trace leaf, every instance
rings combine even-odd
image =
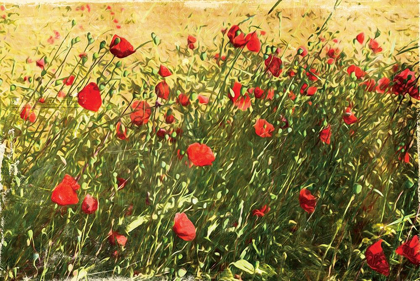
[[[130,223],[126,228],[126,230],[128,233],[132,231],[136,228],[148,221],[148,218],[145,216],[138,216],[135,220]]]
[[[239,269],[245,272],[250,274],[254,274],[255,270],[253,265],[247,261],[242,259],[243,260],[239,260],[231,264],[233,265]]]
[[[269,15],[282,1],[283,0],[278,0],[274,5],[269,11],[267,15]]]

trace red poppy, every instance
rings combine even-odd
[[[20,117],[25,120],[29,120],[32,124],[33,123],[36,121],[36,115],[32,109],[31,105],[27,104],[22,108],[21,114],[20,112]]]
[[[272,55],[268,55],[270,56],[265,60],[265,65],[269,72],[270,71],[273,75],[273,76],[277,77],[281,74],[282,70],[282,63],[281,59]]]
[[[117,180],[118,190],[120,190],[124,188],[126,186],[127,180],[123,178],[118,177]]]
[[[79,202],[76,191],[80,188],[80,186],[76,181],[74,178],[69,175],[66,174],[63,179],[55,188],[52,193],[51,200],[55,203],[61,206],[76,204]]]
[[[244,47],[247,43],[247,39],[246,41],[245,35],[237,25],[233,25],[229,30],[227,35],[231,43],[235,48],[239,48]]]
[[[234,103],[241,95],[241,92],[242,84],[238,82],[235,82],[233,87],[232,90],[234,92],[234,96],[233,97],[231,91],[228,95],[229,99]]]
[[[155,88],[155,92],[157,96],[163,99],[167,100],[169,96],[170,92],[170,89],[166,81],[160,81]]]
[[[79,58],[83,58],[81,59],[86,58],[87,58],[87,54],[83,52],[84,53],[80,53],[79,56]]]
[[[383,240],[381,239],[376,242],[367,248],[365,254],[367,261],[368,266],[374,270],[385,276],[389,276],[390,270],[389,265],[386,259],[385,255],[381,246],[381,244]]]
[[[316,202],[316,197],[314,197],[308,189],[304,188],[305,189],[301,189],[299,196],[299,201],[301,208],[305,210],[307,213],[312,214],[314,211],[316,206],[317,200]]]
[[[356,40],[361,44],[363,44],[365,37],[364,33],[363,32],[361,33],[356,36]]]
[[[261,48],[261,44],[256,32],[252,32],[247,35],[245,39],[247,41],[247,45],[246,45],[249,51],[257,53],[259,52]]]
[[[116,242],[120,245],[124,247],[126,245],[128,238],[115,231],[111,230],[108,234],[109,235],[108,239],[111,245],[115,245],[116,243]]]
[[[173,230],[178,237],[185,241],[191,241],[195,239],[196,235],[196,230],[194,224],[190,221],[185,213],[176,213],[174,220],[174,223]]]
[[[274,96],[274,89],[269,89],[267,92],[267,94],[265,98],[265,99],[269,100],[273,100]]]
[[[255,133],[259,136],[263,138],[270,137],[272,137],[272,132],[275,130],[273,125],[268,122],[264,119],[258,119],[254,126],[255,130]]]
[[[100,91],[96,83],[92,82],[85,86],[82,91],[78,93],[78,103],[84,108],[91,111],[97,112],[101,106],[102,104],[102,100],[101,96]]]
[[[404,95],[407,93],[414,97],[416,96],[416,88],[417,88],[415,84],[416,80],[415,73],[409,69],[407,68],[398,74],[394,77],[393,82],[392,90],[395,94],[399,94]],[[418,95],[418,91],[417,89],[417,93]]]
[[[312,69],[314,68],[310,69],[310,71],[306,72],[306,74],[309,80],[313,81],[317,81],[318,80],[317,76],[319,75],[317,71],[315,70],[317,69]]]
[[[54,40],[53,35],[52,37],[51,35],[47,41],[49,44],[53,44],[54,42]]]
[[[327,64],[331,65],[334,64],[335,60],[333,58],[329,58],[327,61]]]
[[[348,106],[345,110],[343,117],[344,121],[347,125],[350,125],[357,122],[358,120],[357,118],[352,111],[350,106]]]
[[[246,94],[241,96],[234,102],[234,104],[235,106],[242,111],[246,111],[251,105],[251,100],[248,94]]]
[[[262,88],[256,87],[254,90],[254,94],[255,98],[259,98],[258,99],[262,98],[264,94],[264,90],[260,89]]]
[[[376,82],[374,79],[369,79],[367,80],[364,82],[359,84],[361,85],[365,85],[366,86],[366,90],[367,92],[371,92],[375,90]]]
[[[188,47],[193,50],[194,48],[195,50],[195,47],[194,42],[195,44],[197,40],[196,39],[194,36],[189,35],[187,39]]]
[[[198,95],[198,99],[200,104],[208,104],[209,100],[209,98],[205,96],[201,95]]]
[[[177,102],[183,106],[187,106],[190,105],[190,101],[188,96],[185,94],[182,93],[178,96],[177,101]]]
[[[169,69],[162,65],[160,65],[160,67],[159,72],[158,72],[160,76],[164,77],[168,77],[168,76],[172,75],[172,74]]]
[[[420,245],[418,237],[418,235],[415,235],[414,237],[401,245],[396,249],[396,253],[405,257],[413,264],[419,267],[420,263]]]
[[[296,96],[291,90],[288,95],[291,100],[295,100],[296,98]]]
[[[36,61],[36,65],[42,69],[44,69],[45,65],[45,62],[44,58],[40,58],[42,59]]]
[[[151,109],[149,105],[146,101],[135,101],[132,106],[134,110],[130,115],[131,122],[136,125],[139,126],[143,125],[147,123],[151,114]]]
[[[194,143],[194,144],[189,145],[186,152],[190,161],[196,166],[211,166],[213,161],[215,160],[215,157],[210,147],[209,147],[205,144]]]
[[[289,127],[289,123],[287,119],[282,115],[280,115],[281,123],[282,121],[282,126],[280,126],[281,129],[285,129]]]
[[[264,205],[261,209],[257,209],[253,210],[252,215],[259,217],[262,217],[267,214],[270,210],[270,208],[266,205]]]
[[[375,54],[381,52],[383,48],[379,47],[379,43],[375,40],[374,39],[370,39],[369,46],[369,47]]]
[[[129,56],[134,53],[135,53],[135,51],[133,47],[127,40],[122,37],[117,36],[119,35],[114,35],[111,42],[110,47],[110,52],[115,56],[119,58],[124,58]],[[115,42],[118,37],[117,43]]]
[[[382,94],[386,92],[389,86],[390,82],[390,80],[388,78],[384,77],[382,78],[378,81],[378,86],[376,88],[376,92],[378,93],[382,93]]]
[[[309,87],[306,93],[307,96],[313,96],[317,91],[317,87],[312,87],[314,86],[310,87]]]
[[[359,79],[365,76],[366,73],[359,68],[358,66],[352,65],[347,68],[347,72],[350,76],[353,73],[355,73],[355,77],[356,75],[357,79]]]
[[[72,85],[74,81],[75,77],[75,76],[72,75],[68,77],[64,79],[63,78],[63,83],[68,86]]]
[[[297,74],[292,70],[289,70],[287,73],[289,77],[293,77]]]
[[[308,53],[307,49],[303,46],[300,46],[298,49],[297,53],[299,53],[297,54],[303,57],[305,57]]]
[[[329,145],[330,143],[331,133],[332,135],[331,131],[331,127],[329,124],[327,127],[322,130],[321,131],[319,136],[321,141],[324,143],[328,144]]]
[[[327,47],[327,56],[333,59],[337,59],[339,56],[341,51],[337,48],[330,48],[328,49]]]
[[[175,117],[171,114],[168,114],[168,112],[165,116],[165,121],[167,124],[171,124],[175,121]]]
[[[116,126],[116,134],[118,138],[122,140],[126,140],[127,138],[127,128],[125,128],[123,124],[120,122],[118,122]]]
[[[45,101],[45,98],[41,97],[41,99],[40,97],[38,101],[41,103],[45,103],[46,99]]]
[[[96,199],[89,194],[87,194],[84,199],[81,206],[83,212],[87,214],[93,214],[98,208],[98,203],[97,199]]]
[[[64,91],[60,91],[57,93],[57,97],[59,98],[63,98],[66,97],[66,93]]]

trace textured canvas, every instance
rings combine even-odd
[[[165,280],[361,280],[420,280],[418,157],[419,61],[419,3],[415,1],[292,0],[238,1],[148,1],[128,2],[32,1],[9,1],[0,6],[0,172],[1,210],[0,274],[3,280],[88,280],[92,279]]]

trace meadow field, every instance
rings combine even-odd
[[[419,101],[419,3],[414,1],[168,1],[97,3],[59,2],[55,4],[6,3],[0,6],[0,162],[1,216],[0,271],[3,280],[51,280],[125,277],[140,280],[151,278],[181,280],[187,276],[202,280],[373,280],[420,280],[420,244],[418,240],[420,204],[417,128]]]

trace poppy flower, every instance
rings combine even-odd
[[[386,92],[390,84],[390,80],[386,77],[382,77],[384,78],[379,79],[378,84],[376,88],[376,92],[382,94]]]
[[[52,193],[51,200],[55,203],[61,206],[76,204],[79,202],[76,191],[80,188],[80,186],[76,181],[74,178],[69,175],[66,174],[63,179],[54,189]]]
[[[269,89],[267,92],[267,94],[265,98],[267,100],[273,100],[274,96],[274,89]]]
[[[177,101],[177,102],[183,106],[187,106],[190,105],[190,101],[188,96],[185,94],[182,93],[178,96]]]
[[[247,43],[247,39],[246,41],[245,35],[237,25],[233,25],[229,30],[227,34],[228,38],[229,38],[230,42],[235,48],[239,48],[244,47]]]
[[[331,65],[334,64],[335,60],[333,58],[329,58],[327,61],[327,64]]]
[[[369,47],[375,54],[381,52],[383,48],[379,47],[379,43],[375,40],[374,39],[370,39],[369,46]]]
[[[131,106],[135,109],[134,110],[130,115],[131,122],[137,126],[139,126],[143,125],[147,123],[151,114],[151,109],[149,105],[146,101],[137,101]]]
[[[75,77],[76,76],[72,75],[68,77],[64,79],[63,78],[63,83],[68,86],[72,85],[74,81]]]
[[[413,264],[419,267],[420,263],[420,245],[418,235],[416,235],[409,240],[401,245],[396,249],[396,253],[405,257]]]
[[[124,188],[126,186],[127,180],[123,178],[118,177],[117,180],[118,190],[120,190]]]
[[[42,98],[39,98],[38,102],[43,103],[47,102],[46,101],[45,98],[41,97]]]
[[[312,81],[316,81],[319,79],[317,78],[318,72],[317,73],[316,69],[312,69],[314,68],[310,69],[310,71],[306,72],[306,74],[309,80]]]
[[[162,65],[160,65],[160,68],[158,74],[163,77],[167,77],[173,74],[169,71],[169,69]]]
[[[251,100],[248,94],[246,94],[241,96],[234,102],[234,104],[235,106],[242,111],[246,111],[251,105]]]
[[[193,165],[198,166],[211,166],[213,161],[215,160],[215,157],[210,147],[209,147],[205,144],[194,143],[194,144],[189,145],[186,152],[190,161],[191,161]]]
[[[324,143],[329,145],[330,144],[331,132],[331,127],[329,124],[327,127],[322,130],[321,131],[319,136],[321,141]]]
[[[258,119],[254,126],[255,130],[255,133],[259,136],[263,138],[270,137],[272,137],[272,132],[275,130],[273,125],[268,122],[264,119]]]
[[[175,121],[175,117],[171,114],[168,114],[168,112],[165,116],[165,121],[167,124],[171,124]]]
[[[52,37],[51,35],[47,41],[49,44],[53,44],[54,42],[54,40],[53,35]]]
[[[296,96],[291,90],[288,95],[288,96],[291,100],[295,100],[296,98]]]
[[[155,90],[156,95],[161,98],[167,100],[169,96],[170,92],[170,89],[166,81],[161,81],[156,85]]]
[[[176,213],[174,220],[174,223],[173,230],[178,237],[185,241],[191,241],[195,239],[196,235],[196,230],[194,224],[190,221],[185,213]]]
[[[381,244],[383,240],[381,239],[376,242],[367,248],[365,254],[367,261],[368,266],[374,270],[385,276],[389,276],[390,270],[389,265],[386,259],[385,255],[381,246]]]
[[[301,88],[300,91],[300,92],[302,95],[313,96],[317,91],[317,87],[311,86],[313,87],[308,87],[308,84],[304,83]]]
[[[78,93],[78,103],[84,108],[91,111],[97,112],[101,106],[102,104],[102,100],[101,96],[100,91],[96,83],[92,82],[85,86],[82,91]]]
[[[254,94],[255,98],[259,98],[258,99],[262,98],[264,94],[264,90],[260,89],[262,88],[256,87],[254,90]]]
[[[297,73],[292,70],[289,70],[287,73],[288,76],[290,77],[294,77],[296,74]]]
[[[246,45],[249,51],[257,53],[261,50],[261,45],[260,41],[256,32],[252,32],[247,35],[245,39],[247,42],[247,44]]]
[[[305,57],[308,53],[307,49],[303,46],[300,46],[297,51],[298,55],[303,56],[301,57]]]
[[[66,93],[64,91],[60,91],[57,93],[57,97],[59,98],[63,98],[66,97]]]
[[[352,75],[353,72],[358,80],[359,79],[365,76],[366,73],[359,68],[358,66],[352,65],[347,68],[347,73],[350,75]]]
[[[270,208],[266,205],[264,205],[261,209],[257,209],[253,210],[252,215],[259,217],[262,217],[267,214],[270,210]]]
[[[277,77],[281,74],[282,70],[282,63],[281,59],[272,55],[268,55],[270,56],[265,60],[265,65],[269,72],[270,71],[273,75],[273,76]]]
[[[399,73],[394,77],[393,82],[392,90],[395,94],[399,94],[404,95],[408,92],[412,96],[411,92],[413,91],[413,88],[417,88],[415,86],[416,77],[414,72],[407,68]]]
[[[369,79],[359,85],[364,85],[366,86],[366,90],[367,92],[371,92],[375,90],[376,82],[374,79]]]
[[[352,111],[350,106],[348,106],[345,110],[343,117],[344,121],[347,125],[350,125],[357,122],[358,120],[357,118]]]
[[[158,130],[156,134],[159,138],[164,139],[166,134],[167,134],[167,131],[166,130],[161,128],[161,129]]]
[[[205,96],[201,95],[197,95],[199,96],[197,97],[199,101],[200,104],[208,104],[209,100],[209,98]]]
[[[365,37],[364,33],[362,33],[364,32],[360,33],[356,36],[356,40],[361,44],[363,44]]]
[[[85,214],[93,214],[98,208],[98,203],[97,199],[96,199],[89,194],[87,194],[84,199],[81,206],[82,210]]]
[[[314,212],[316,205],[317,202],[316,197],[314,197],[308,189],[304,188],[305,189],[301,189],[299,196],[299,201],[301,208],[305,210],[307,213],[311,214]]]
[[[124,127],[121,122],[118,122],[116,126],[116,134],[118,138],[122,140],[126,140],[128,138],[127,135],[127,128]]]
[[[126,245],[128,238],[115,231],[111,230],[108,234],[108,239],[111,245],[115,245],[117,243],[122,246],[124,247]]]
[[[33,111],[31,105],[27,104],[22,108],[21,114],[20,112],[20,117],[25,120],[29,120],[32,124],[33,123],[36,121],[36,115]]]
[[[234,103],[235,103],[237,99],[241,96],[241,92],[242,84],[238,82],[235,82],[233,87],[232,90],[234,94],[234,96],[233,97],[231,91],[228,95],[229,99]]]
[[[194,42],[195,44],[197,40],[196,39],[194,36],[189,35],[187,38],[188,47],[192,50],[196,49],[195,48]]]
[[[79,56],[79,58],[84,59],[82,58],[87,58],[87,54],[83,52],[84,53],[80,53]]]
[[[339,57],[341,51],[337,48],[330,48],[328,49],[327,47],[327,55],[329,58],[336,59]]]
[[[42,59],[36,61],[36,65],[42,69],[44,69],[45,65],[45,62],[44,58],[40,58]]]
[[[136,52],[131,44],[124,38],[117,35],[114,35],[111,41],[110,46],[110,52],[115,56],[119,58],[123,58],[127,57]]]

